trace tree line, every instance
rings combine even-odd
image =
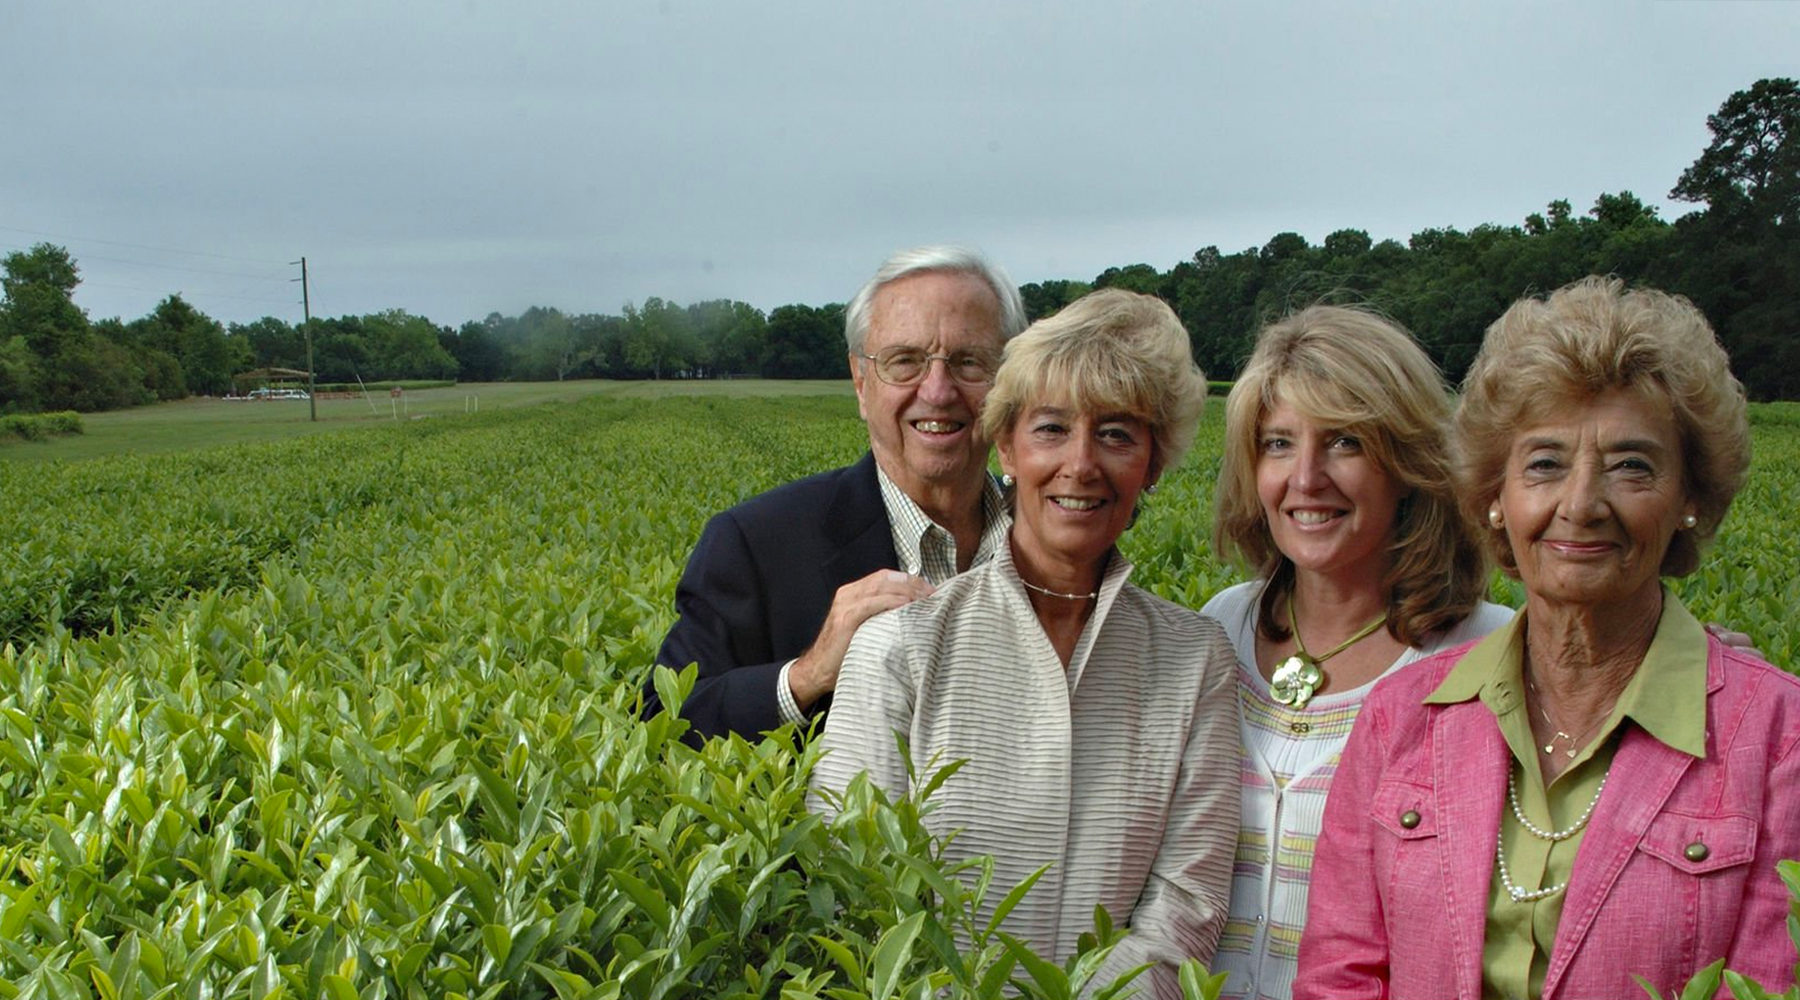
[[[1339,229],[1316,246],[1292,231],[1232,254],[1209,245],[1163,271],[1147,262],[1109,268],[1089,281],[1051,280],[1021,286],[1030,318],[1041,318],[1095,287],[1117,286],[1157,295],[1171,303],[1191,332],[1196,359],[1216,379],[1235,375],[1263,322],[1316,300],[1369,303],[1409,327],[1453,381],[1467,370],[1487,325],[1519,294],[1548,291],[1588,273],[1608,273],[1688,296],[1709,317],[1753,398],[1800,398],[1800,83],[1778,77],[1732,94],[1707,121],[1712,141],[1676,181],[1669,197],[1702,207],[1670,223],[1630,191],[1601,194],[1583,214],[1561,199],[1515,224],[1423,230],[1406,241],[1374,240],[1362,229]],[[314,372],[320,382],[455,378],[470,381],[710,377],[843,378],[842,304],[784,305],[766,313],[746,303],[721,299],[682,306],[653,296],[616,314],[572,314],[536,306],[515,317],[496,313],[453,329],[404,310],[312,320]],[[72,299],[80,278],[76,261],[60,246],[41,244],[5,257],[0,306],[0,413],[57,409],[98,410],[231,390],[234,373],[260,367],[306,368],[304,329],[274,316],[226,327],[173,294],[140,320],[90,320]]]

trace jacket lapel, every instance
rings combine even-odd
[[[1481,996],[1482,960],[1488,897],[1494,870],[1500,812],[1511,755],[1489,708],[1478,698],[1441,707],[1432,728],[1433,784],[1439,812],[1442,874],[1458,996]]]
[[[1639,727],[1628,724],[1609,772],[1608,785],[1616,790],[1603,794],[1581,839],[1544,983],[1544,998],[1554,997],[1562,978],[1593,925],[1598,912],[1649,827],[1695,759],[1666,745]],[[1724,686],[1722,663],[1716,649],[1710,650],[1708,673],[1708,746],[1712,747],[1712,696]]]
[[[828,576],[840,585],[860,578],[878,569],[898,567],[898,560],[877,479],[875,460],[869,452],[841,477],[835,494],[824,512],[825,522],[822,527],[827,539],[837,548],[825,566]]]

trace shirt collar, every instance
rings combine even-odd
[[[877,464],[877,478],[900,570],[922,577],[935,585],[940,584],[956,574],[957,553],[954,537],[930,518]],[[1000,488],[992,477],[984,474],[981,501],[983,528],[970,567],[987,563],[1004,544],[1011,524]]]
[[[1134,566],[1115,546],[1106,555],[1106,566],[1096,592],[1096,604],[1092,615],[1084,627],[1067,667],[1067,678],[1071,694],[1078,688],[1093,643],[1127,584]],[[1015,564],[1009,538],[1004,540],[993,556],[994,571],[1011,581],[1010,590],[1021,611],[1028,618],[1036,618],[1026,588]]]
[[[1700,759],[1705,757],[1705,702],[1708,650],[1704,629],[1675,595],[1664,588],[1663,607],[1655,635],[1639,667],[1620,696],[1611,716],[1631,719],[1665,745]],[[1482,639],[1461,658],[1434,691],[1424,699],[1424,704],[1453,704],[1479,697],[1497,716],[1512,709],[1520,700],[1523,631],[1527,613],[1520,611],[1511,622]]]

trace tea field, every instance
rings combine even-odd
[[[865,440],[851,398],[833,396],[592,398],[200,450],[0,467],[0,997],[220,998],[993,996],[1008,978],[1035,996],[1063,996],[1095,969],[1097,952],[1052,968],[969,916],[982,882],[947,879],[912,802],[889,804],[859,788],[840,822],[826,829],[803,806],[807,757],[786,740],[682,746],[672,721],[635,722],[637,688],[671,616],[671,594],[687,550],[708,514],[775,483],[855,459]],[[1800,542],[1792,526],[1800,476],[1800,421],[1789,408],[1756,408],[1756,467],[1703,571],[1677,585],[1698,615],[1750,631],[1767,657],[1792,669],[1800,649]],[[1205,536],[1222,407],[1212,406],[1189,467],[1172,473],[1124,544],[1147,588],[1194,607],[1237,576],[1212,556]]]

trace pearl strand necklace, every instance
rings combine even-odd
[[[1579,818],[1565,831],[1546,831],[1532,823],[1524,814],[1517,799],[1516,782],[1509,767],[1508,776],[1508,797],[1512,813],[1525,830],[1539,839],[1555,843],[1570,838],[1584,828],[1596,807],[1610,773],[1603,775],[1593,798]],[[1503,887],[1515,903],[1532,902],[1547,898],[1566,889],[1568,882],[1532,891],[1521,889],[1512,881],[1506,860],[1503,841],[1497,844],[1497,861]]]
[[[1066,593],[1053,590],[1025,581],[1021,575],[1020,582],[1028,589],[1049,596],[1069,600],[1095,600],[1099,595],[1098,591],[1086,593]]]

